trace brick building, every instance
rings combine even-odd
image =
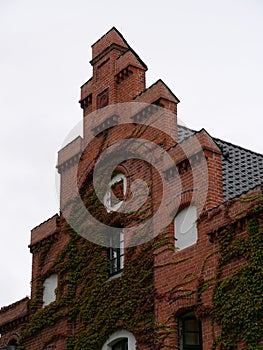
[[[56,349],[126,350],[175,349],[187,350],[234,349],[263,349],[262,327],[262,266],[261,261],[263,222],[263,156],[210,136],[206,130],[194,131],[177,124],[177,106],[180,101],[161,79],[146,89],[145,76],[147,67],[116,29],[112,29],[92,45],[93,76],[81,88],[80,104],[83,111],[83,136],[75,139],[58,152],[57,168],[61,178],[60,214],[55,215],[32,230],[30,248],[33,257],[31,299],[26,298],[0,310],[0,349],[17,349],[33,350]],[[94,189],[94,182],[103,183],[103,179],[96,174],[96,164],[102,154],[119,142],[120,146],[112,153],[119,162],[113,168],[112,176],[102,187],[102,198]],[[136,210],[127,212],[120,210],[128,202],[138,204],[133,194],[138,180],[148,185],[147,197]],[[147,148],[138,143],[135,139],[147,141]],[[87,210],[97,221],[87,219]],[[159,160],[169,154],[167,161]],[[112,163],[110,155],[106,164]],[[149,154],[159,156],[150,159]]]

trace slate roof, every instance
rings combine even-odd
[[[263,155],[259,154],[222,140],[212,137],[214,141],[222,151],[222,164],[223,186],[223,195],[225,201],[234,198],[263,183]],[[178,139],[179,143],[197,132],[183,126],[178,125]]]
[[[223,187],[224,199],[227,200],[238,196],[252,188],[263,183],[263,155],[259,154],[219,139],[213,138],[216,143],[222,151],[222,159]]]
[[[184,126],[180,125],[178,125],[178,143],[180,143],[189,137],[197,133],[196,132],[196,131],[190,129]]]

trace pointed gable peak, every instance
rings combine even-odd
[[[176,101],[174,102],[179,103],[180,101],[169,87],[164,83],[162,79],[158,79],[160,80],[157,80],[155,84],[152,84],[158,86],[160,88],[164,91],[165,91],[167,95],[166,96],[170,98],[170,99]]]
[[[92,60],[93,60],[105,50],[111,46],[114,45],[118,47],[122,48],[123,52],[124,52],[129,49],[129,45],[128,44],[120,32],[114,27],[111,28],[111,29],[92,45]]]
[[[135,99],[137,101],[141,101],[145,100],[149,103],[152,103],[156,101],[161,98],[166,99],[175,103],[179,103],[180,101],[175,95],[169,87],[160,79],[153,84],[145,90],[138,95]]]

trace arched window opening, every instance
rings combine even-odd
[[[196,318],[193,313],[189,313],[184,315],[178,319],[179,341],[179,350],[202,350],[202,328],[200,320],[196,319]]]
[[[195,205],[190,205],[179,212],[175,218],[174,222],[175,240],[175,244],[177,248],[182,249],[186,248],[196,243],[198,238],[197,223],[196,225],[197,217],[197,209]]]
[[[102,348],[102,350],[136,350],[136,342],[135,338],[132,333],[129,332],[125,330],[120,330],[111,335]]]
[[[17,345],[17,340],[14,338],[13,338],[9,341],[8,345],[17,346],[18,344]]]
[[[117,173],[111,180],[109,184],[103,201],[108,213],[114,211],[118,211],[122,204],[127,191],[127,180],[123,173]]]
[[[43,286],[44,286],[43,299],[43,307],[47,306],[48,305],[56,300],[56,289],[58,285],[58,275],[56,274],[52,274],[45,280]]]
[[[111,349],[114,350],[128,350],[128,338],[124,338],[124,339],[117,341],[117,343],[116,343],[113,345],[112,345]]]

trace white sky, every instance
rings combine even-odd
[[[1,170],[0,193],[1,197],[0,270],[0,306],[7,305],[30,294],[31,264],[31,255],[27,247],[30,239],[30,230],[57,212],[58,206],[55,190],[55,169],[57,153],[66,135],[82,117],[82,111],[78,105],[80,86],[91,77],[91,45],[113,26],[120,30],[130,45],[148,66],[147,87],[160,78],[169,86],[181,101],[179,105],[179,118],[192,128],[198,130],[203,127],[212,135],[263,154],[262,130],[263,54],[263,2],[259,0],[220,0],[187,0],[137,1],[104,0],[98,1],[74,0],[0,0],[0,106],[1,126],[0,130]]]

